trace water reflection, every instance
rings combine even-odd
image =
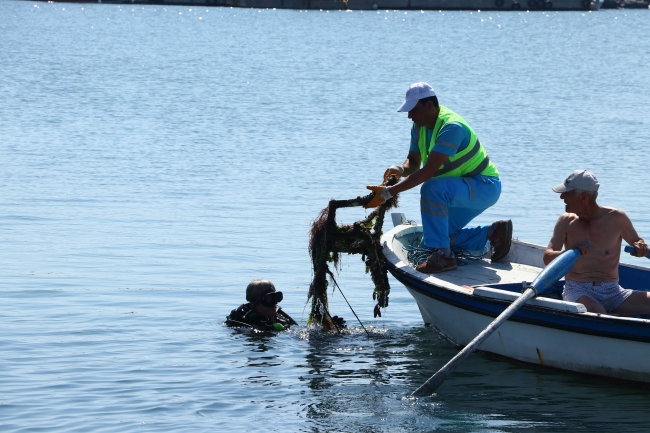
[[[245,369],[245,377],[244,382],[250,384],[268,386],[277,386],[282,385],[281,374],[274,374],[275,369],[282,369],[284,362],[280,357],[278,353],[277,342],[274,334],[248,329],[237,329],[233,331],[239,334],[242,340],[243,352],[247,355],[241,358],[245,361],[238,364],[236,368]]]
[[[310,431],[346,430],[351,431],[479,431],[500,432],[527,430],[551,432],[571,428],[600,429],[604,426],[614,427],[623,422],[631,428],[645,429],[645,408],[650,402],[650,394],[647,389],[520,363],[481,353],[471,355],[432,397],[417,399],[408,398],[409,394],[457,353],[458,349],[429,328],[421,326],[415,328],[391,330],[372,329],[369,340],[362,331],[353,330],[342,335],[312,332],[302,336],[308,341],[305,359],[308,373],[299,378],[310,390],[314,401],[305,407],[305,416],[318,425]]]

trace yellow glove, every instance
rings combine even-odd
[[[373,191],[374,195],[370,202],[363,207],[367,209],[374,208],[383,204],[389,199],[392,198],[388,187],[382,186],[367,186],[367,189]]]
[[[390,175],[394,175],[399,179],[400,179],[404,172],[404,171],[403,167],[397,165],[393,165],[387,169],[384,174],[384,183],[386,183]]]

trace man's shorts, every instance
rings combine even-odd
[[[622,288],[617,281],[613,282],[602,282],[588,283],[566,280],[562,295],[564,301],[577,302],[580,297],[587,296],[595,300],[605,309],[607,313],[610,313],[627,299],[633,292],[633,290]]]

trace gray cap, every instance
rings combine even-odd
[[[599,183],[594,174],[583,169],[579,169],[573,171],[565,180],[564,182],[551,188],[557,193],[562,193],[576,189],[592,192],[598,191],[599,187]]]

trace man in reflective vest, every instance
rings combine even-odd
[[[448,108],[439,105],[435,92],[429,84],[421,82],[411,85],[407,91],[405,100],[397,111],[406,112],[413,123],[411,131],[411,144],[407,159],[403,164],[391,166],[384,175],[384,179],[393,174],[402,179],[393,187],[377,186],[368,186],[376,195],[366,208],[376,207],[398,193],[421,185],[421,214],[424,234],[421,245],[434,250],[427,260],[416,268],[419,272],[434,273],[456,269],[457,263],[452,249],[462,249],[482,253],[488,240],[492,247],[491,261],[495,262],[506,256],[510,248],[512,233],[512,222],[508,220],[498,221],[488,226],[464,228],[470,221],[497,202],[501,192],[501,184],[498,171],[472,129],[465,120]]]

